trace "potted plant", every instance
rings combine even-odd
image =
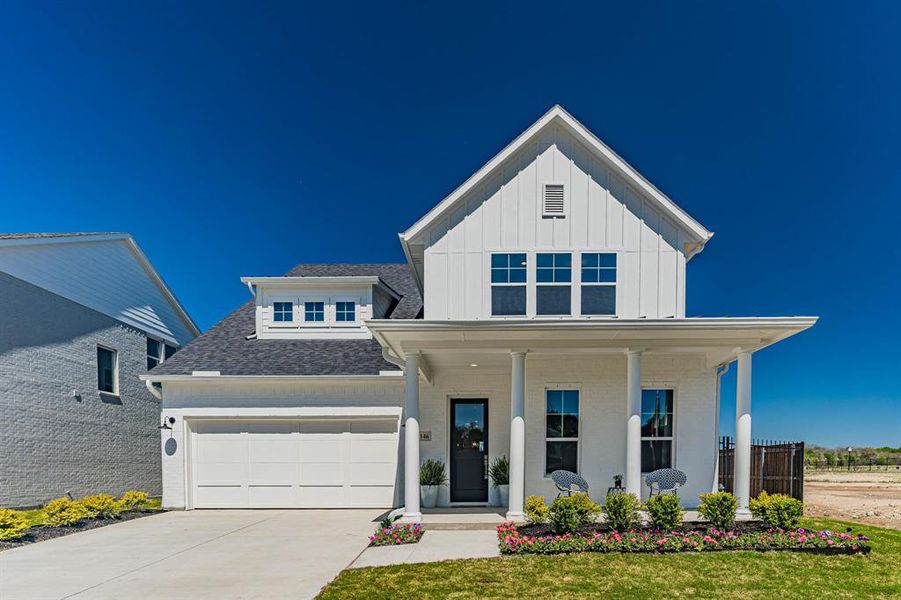
[[[623,475],[621,474],[617,474],[613,476],[614,486],[614,488],[618,489],[622,488]]]
[[[423,507],[427,508],[431,508],[435,507],[437,502],[438,488],[447,483],[447,477],[445,469],[445,465],[442,461],[434,459],[428,459],[422,463],[420,471],[421,502]]]
[[[497,488],[500,500],[500,506],[508,506],[509,498],[509,459],[504,455],[494,459],[489,468],[489,475],[495,487]]]

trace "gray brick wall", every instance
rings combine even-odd
[[[103,492],[118,494],[133,487],[157,495],[161,493],[161,473],[159,443],[159,402],[148,392],[137,376],[146,369],[146,339],[143,333],[102,314],[9,275],[0,272],[0,464],[0,506],[32,506],[70,492],[76,497]],[[116,349],[119,357],[119,398],[102,395],[97,391],[96,351],[97,344]],[[73,397],[73,389],[81,395]]]

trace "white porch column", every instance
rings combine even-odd
[[[641,482],[641,362],[642,350],[628,350],[627,355],[627,412],[626,435],[626,456],[625,485],[627,492],[640,498],[642,489]]]
[[[512,352],[511,403],[510,456],[509,493],[509,502],[506,516],[508,520],[523,520],[524,494],[525,444],[524,423],[525,385],[525,351]]]
[[[419,415],[419,354],[406,354],[404,374],[405,380],[405,420],[404,443],[404,496],[405,500],[403,520],[409,522],[420,522],[422,517],[420,510],[420,455],[419,450],[420,438]]]
[[[738,502],[738,513],[743,514],[749,514],[751,463],[751,385],[752,363],[750,351],[741,351],[737,355],[736,423],[734,457],[734,492]]]

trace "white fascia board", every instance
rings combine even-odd
[[[291,287],[302,286],[343,285],[377,285],[381,283],[379,276],[340,276],[332,277],[328,276],[310,277],[297,277],[293,276],[275,277],[270,276],[258,277],[249,276],[239,278],[243,283],[254,285],[265,285],[270,286],[274,285],[293,286]]]
[[[155,375],[148,373],[139,375],[139,380],[163,383],[168,382],[204,382],[245,383],[282,381],[305,382],[379,382],[394,379],[387,370],[385,375],[362,375]]]
[[[402,407],[398,406],[311,406],[309,407],[236,407],[231,408],[223,407],[175,407],[171,408],[163,407],[161,411],[167,415],[177,415],[185,419],[224,418],[389,418],[398,419],[402,413]]]
[[[534,136],[555,119],[565,124],[570,131],[585,142],[600,158],[617,170],[677,221],[682,227],[697,237],[702,246],[693,252],[694,255],[714,235],[671,200],[589,130],[559,105],[554,105],[552,108],[490,160],[481,168],[402,234],[402,238],[408,241],[412,239],[453,206],[504,162],[531,140]]]
[[[38,237],[22,238],[0,239],[0,247],[11,246],[46,245],[64,243],[89,242],[121,240],[127,239],[131,237],[128,233],[107,233],[106,234],[90,235],[76,235],[53,237]]]

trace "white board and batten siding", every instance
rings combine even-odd
[[[557,125],[548,127],[506,161],[457,204],[456,208],[423,231],[418,241],[424,246],[425,319],[490,319],[490,255],[495,252],[526,252],[529,256],[528,316],[534,316],[535,252],[571,252],[573,256],[573,298],[578,298],[580,252],[615,252],[617,256],[617,316],[621,318],[680,318],[685,316],[685,242],[693,239],[649,200],[645,198],[569,132]],[[565,218],[547,218],[541,200],[545,184],[564,184]]]
[[[183,346],[196,336],[136,255],[125,236],[118,235],[102,240],[85,238],[72,242],[61,242],[55,238],[0,243],[0,270],[35,285],[114,318],[161,339]]]
[[[368,329],[363,325],[363,321],[373,318],[375,305],[372,285],[331,287],[305,285],[294,287],[280,285],[272,287],[259,286],[255,297],[257,328],[260,339],[367,339],[373,337]],[[337,322],[335,318],[336,302],[354,301],[356,322]],[[322,302],[325,314],[324,322],[306,322],[304,310],[305,302]],[[291,302],[293,306],[293,320],[289,322],[276,322],[273,317],[275,302]]]

